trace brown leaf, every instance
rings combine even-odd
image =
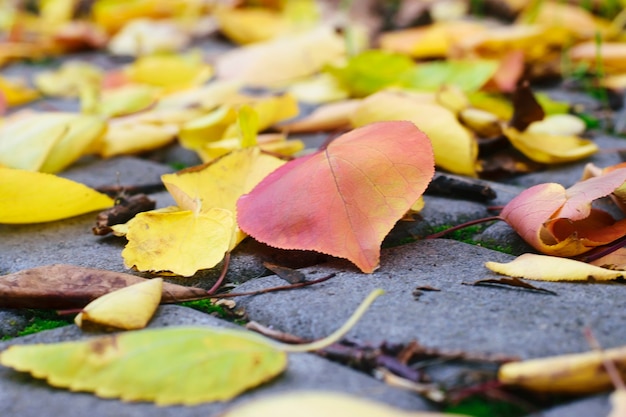
[[[305,275],[300,271],[268,262],[264,262],[263,265],[269,270],[273,272],[278,276],[284,280],[292,284],[300,283],[305,281]]]
[[[533,122],[541,120],[545,117],[545,112],[534,96],[527,80],[525,80],[517,88],[513,95],[513,99],[514,113],[509,125],[519,131],[523,131]]]
[[[57,264],[28,269],[11,274],[0,276],[0,308],[36,308],[63,309],[82,308],[91,301],[109,292],[137,283],[146,281],[146,279],[129,274],[71,265]],[[161,303],[169,303],[207,298],[207,292],[203,289],[164,283]]]
[[[113,232],[110,226],[125,223],[131,219],[138,213],[155,209],[156,202],[148,197],[144,194],[138,194],[130,197],[122,196],[116,199],[114,207],[103,211],[98,214],[95,227],[92,230],[95,235],[106,235]]]
[[[478,280],[472,283],[467,283],[467,285],[480,286],[492,286],[490,285],[501,286],[499,285],[514,287],[522,289],[530,290],[552,295],[557,295],[557,293],[549,290],[534,286],[518,278],[514,277],[503,277],[505,278],[493,279],[484,279]]]

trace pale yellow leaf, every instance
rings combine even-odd
[[[179,130],[178,126],[174,124],[165,124],[161,125],[149,123],[143,123],[133,119],[122,119],[109,122],[109,127],[101,142],[99,150],[100,155],[106,158],[117,155],[138,153],[160,148],[172,142],[175,138]]]
[[[67,218],[113,206],[113,200],[107,196],[79,183],[49,174],[26,171],[0,167],[0,223],[37,223],[57,220]]]
[[[468,130],[460,124],[455,115],[449,110],[437,104],[416,99],[416,96],[395,92],[383,91],[365,98],[351,117],[353,126],[358,127],[378,121],[407,120],[412,122],[430,138],[434,152],[436,165],[453,173],[471,176],[476,176],[476,162],[478,151],[478,146],[476,140]]]
[[[316,73],[325,65],[344,56],[345,52],[344,40],[329,27],[322,27],[309,32],[238,48],[222,55],[217,59],[216,68],[218,78],[230,80],[237,80],[253,86],[269,86],[290,81]]]
[[[328,131],[344,129],[350,125],[350,119],[352,115],[360,105],[361,100],[354,99],[336,102],[322,105],[307,116],[298,120],[281,124],[279,127],[288,132],[305,132]]]
[[[34,80],[35,86],[43,93],[50,96],[71,97],[78,97],[81,89],[90,86],[94,88],[99,88],[103,77],[103,71],[93,64],[81,61],[70,61],[62,65],[56,71],[43,71],[35,75]]]
[[[115,55],[120,55],[141,56],[155,53],[172,52],[181,50],[188,45],[190,41],[190,34],[172,21],[143,19],[138,14],[137,18],[131,21],[108,42],[108,50]],[[158,2],[162,5],[169,3]]]
[[[551,256],[526,253],[507,263],[486,262],[485,266],[489,269],[497,273],[509,276],[544,281],[583,281],[592,280],[603,281],[616,279],[623,276],[625,272],[619,271],[614,271],[571,259]]]
[[[233,41],[239,44],[247,44],[270,40],[283,33],[287,32],[289,28],[289,23],[280,12],[271,10],[266,8],[228,8],[224,7],[217,10],[215,16],[221,32]]]
[[[28,170],[36,170],[53,173],[60,171],[75,161],[98,140],[105,130],[105,123],[99,117],[71,113],[55,112],[47,113],[30,113],[23,115],[19,115],[7,120],[0,130],[0,164],[9,167]]]
[[[106,117],[113,117],[131,114],[137,112],[144,110],[155,104],[157,99],[157,88],[146,85],[130,84],[121,87],[104,91],[100,99],[97,109],[99,114]]]
[[[427,412],[406,411],[386,404],[373,401],[367,398],[362,398],[352,395],[321,391],[299,391],[255,400],[227,411],[222,417],[322,417],[442,417],[446,416],[455,417],[461,417],[457,414],[447,414]]]
[[[618,369],[622,369],[626,361],[626,346],[606,350],[564,355],[507,363],[501,366],[498,374],[498,378],[502,384],[520,386],[537,392],[579,394],[596,392],[609,389],[612,385],[610,377],[606,372],[603,365],[604,359],[615,362]]]
[[[90,302],[75,318],[75,324],[84,329],[95,327],[101,327],[115,329],[134,330],[144,328],[149,322],[160,303],[163,286],[162,277],[149,280],[113,291]]]

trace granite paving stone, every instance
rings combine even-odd
[[[517,289],[464,285],[480,279],[498,277],[483,266],[486,261],[509,261],[513,256],[480,247],[446,239],[420,241],[382,251],[381,268],[369,275],[363,274],[346,262],[338,261],[303,269],[313,278],[333,272],[337,273],[336,277],[324,283],[297,291],[272,293],[240,298],[237,304],[245,309],[252,320],[306,338],[320,338],[336,329],[338,322],[345,320],[362,299],[375,288],[383,288],[387,293],[378,299],[354,329],[352,336],[361,340],[376,343],[385,341],[403,343],[416,339],[424,346],[446,349],[460,349],[470,352],[515,355],[525,358],[541,357],[590,350],[582,332],[585,326],[591,327],[604,348],[626,344],[626,333],[621,330],[623,316],[620,307],[626,294],[626,286],[620,283],[536,283],[539,287],[556,292],[557,296]],[[269,276],[246,282],[238,287],[236,291],[252,291],[281,284],[280,278]],[[425,292],[416,300],[412,292],[418,286],[433,286],[440,292]]]
[[[427,410],[433,407],[417,395],[401,389],[392,388],[366,375],[311,354],[290,354],[288,368],[284,373],[269,383],[248,392],[232,401],[192,406],[173,406],[159,407],[147,402],[123,402],[118,400],[102,399],[87,393],[77,393],[50,387],[42,381],[4,367],[0,367],[0,415],[26,417],[60,416],[71,417],[137,417],[141,416],[164,417],[212,417],[235,405],[258,397],[305,390],[321,390],[341,392],[375,400],[411,410]],[[234,325],[211,316],[188,308],[177,306],[161,306],[148,328],[175,326],[184,326],[236,327]],[[14,344],[50,343],[82,339],[88,336],[75,326],[72,325],[0,343],[0,351]]]

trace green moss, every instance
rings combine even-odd
[[[204,299],[202,300],[190,301],[179,303],[179,305],[191,308],[208,314],[212,314],[223,319],[232,319],[232,313],[222,306],[214,304],[210,299]]]
[[[497,401],[491,400],[481,397],[471,397],[455,405],[448,406],[445,410],[446,413],[456,414],[460,414],[477,417],[514,417],[526,415],[529,411],[523,409],[517,405],[502,401]]]
[[[509,246],[500,244],[499,242],[486,240],[487,241],[476,241],[474,237],[485,230],[490,224],[485,222],[484,224],[472,225],[450,233],[445,236],[445,238],[451,239],[466,243],[509,254],[514,254],[513,248]],[[444,231],[452,227],[449,225],[442,225],[440,226],[433,227],[432,234]]]
[[[29,309],[25,311],[30,317],[28,325],[17,333],[16,337],[23,336],[68,325],[73,322],[73,317],[66,317],[58,316],[56,312],[52,310],[41,310]],[[4,336],[1,340],[7,340],[13,338],[10,336]]]

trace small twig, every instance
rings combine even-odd
[[[595,249],[583,255],[576,257],[577,260],[588,263],[594,261],[612,253],[625,246],[626,246],[626,236],[618,239],[607,245],[595,248]]]
[[[216,282],[207,292],[207,294],[212,296],[213,297],[215,292],[217,291],[223,282],[225,278],[229,266],[231,254],[228,251],[225,255],[221,273]]]
[[[94,189],[100,192],[106,194],[113,198],[123,193],[127,195],[144,194],[149,194],[162,191],[166,188],[165,187],[162,182],[158,184],[154,184],[132,185],[123,186],[125,185],[109,185],[101,186]]]
[[[225,298],[254,295],[257,295],[265,293],[282,291],[289,290],[297,288],[304,287],[320,283],[328,280],[332,278],[337,274],[332,273],[328,275],[319,279],[304,282],[300,283],[282,286],[273,287],[255,291],[244,292],[238,293],[233,293],[219,294],[211,295],[212,298]]]
[[[445,230],[425,237],[427,239],[433,239],[442,237],[448,234],[461,229],[474,225],[488,222],[493,221],[499,221],[504,219],[498,216],[491,216],[487,217],[473,220],[457,225],[453,226]]]
[[[294,335],[267,327],[255,321],[251,321],[246,324],[246,329],[251,330],[278,341],[285,343],[301,344],[310,342],[310,340],[305,339],[298,336]]]

